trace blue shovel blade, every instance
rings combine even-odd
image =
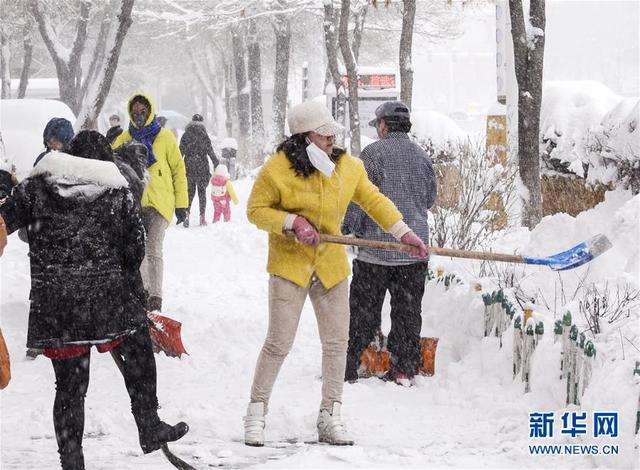
[[[604,234],[598,234],[590,239],[577,245],[570,249],[563,252],[546,257],[539,258],[523,256],[523,260],[528,264],[532,264],[545,265],[556,271],[560,271],[573,269],[587,263],[612,247],[611,243]]]

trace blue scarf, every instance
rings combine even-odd
[[[132,122],[129,123],[129,132],[134,140],[144,145],[148,150],[148,156],[147,167],[149,167],[156,162],[156,158],[152,146],[154,140],[162,128],[158,122],[155,116],[154,116],[153,120],[147,125],[140,129],[134,126]]]

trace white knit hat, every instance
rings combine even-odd
[[[230,176],[227,168],[226,165],[222,164],[220,164],[215,168],[214,175],[221,175],[227,177],[229,177]]]
[[[308,101],[297,105],[290,109],[288,115],[288,119],[289,129],[292,135],[313,131],[324,136],[333,136],[341,133],[345,128],[334,120],[330,112],[321,102],[315,101]]]

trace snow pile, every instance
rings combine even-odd
[[[449,143],[464,139],[466,136],[465,132],[460,128],[456,122],[447,116],[438,112],[429,110],[420,110],[418,111],[412,111],[411,116],[412,127],[411,132],[418,141],[425,142],[430,140],[436,148],[440,148]]]
[[[599,125],[606,113],[619,103],[621,98],[604,85],[593,81],[551,81],[544,83],[540,126],[541,138],[546,147],[546,152],[550,160],[557,160],[562,166],[579,175],[583,176],[582,163],[587,161],[586,146],[586,138],[589,130]]]

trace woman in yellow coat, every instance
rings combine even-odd
[[[128,129],[121,133],[111,145],[115,149],[133,140],[145,145],[148,151],[147,171],[149,176],[141,201],[143,222],[147,233],[146,254],[140,269],[145,289],[148,291],[148,310],[162,310],[163,260],[163,244],[165,233],[175,213],[178,225],[186,219],[188,203],[187,180],[185,166],[176,138],[171,131],[160,126],[157,119],[155,105],[149,96],[136,92],[129,101],[128,106],[130,122]]]
[[[247,218],[259,228],[269,233],[269,250],[267,268],[269,274],[269,325],[266,339],[258,359],[245,421],[245,444],[255,446],[264,445],[264,427],[269,398],[279,370],[293,343],[305,298],[310,297],[317,319],[322,348],[322,398],[317,424],[319,441],[337,445],[352,445],[341,419],[341,404],[349,325],[348,284],[349,265],[344,247],[332,244],[319,244],[319,233],[340,235],[340,225],[350,202],[355,202],[384,229],[403,242],[415,247],[413,255],[423,258],[427,256],[427,249],[422,241],[402,220],[402,216],[393,203],[370,182],[362,162],[334,146],[335,136],[343,129],[320,102],[305,102],[289,110],[288,121],[292,136],[280,144],[275,155],[265,163],[257,177],[247,205]]]

